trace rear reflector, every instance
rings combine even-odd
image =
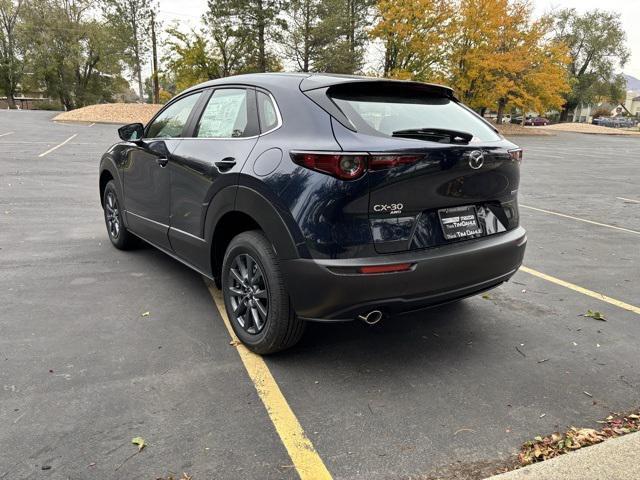
[[[309,169],[331,175],[342,180],[354,180],[362,176],[368,170],[381,170],[415,163],[423,157],[422,155],[404,155],[400,154],[378,155],[370,155],[366,153],[358,153],[298,152],[291,152],[291,157],[295,163]]]
[[[368,266],[364,266],[359,268],[360,273],[365,274],[371,274],[388,273],[408,271],[411,270],[412,264],[410,263],[401,263],[403,264],[382,265]]]

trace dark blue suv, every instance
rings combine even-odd
[[[521,265],[527,239],[520,225],[517,198],[522,151],[497,133],[494,127],[459,102],[448,87],[422,83],[337,75],[280,73],[243,75],[207,82],[184,91],[165,106],[147,125],[131,124],[118,129],[122,141],[105,152],[100,165],[100,193],[110,240],[118,248],[130,248],[139,237],[208,277],[223,291],[227,312],[237,336],[253,351],[264,354],[288,348],[301,337],[306,321],[342,321],[358,318],[373,324],[386,315],[445,303],[488,290],[508,280]]]

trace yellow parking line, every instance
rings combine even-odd
[[[520,207],[537,211],[579,221],[591,224],[609,228],[622,231],[629,233],[640,235],[640,231],[637,231],[616,226],[593,221],[569,215],[547,210],[525,205],[521,204],[520,203]]]
[[[330,480],[332,477],[296,417],[262,357],[248,350],[238,339],[229,322],[221,292],[209,283],[208,288],[233,342],[264,406],[301,479],[302,480]]]
[[[629,311],[640,315],[640,307],[635,306],[621,301],[597,292],[593,291],[587,289],[571,283],[543,273],[533,269],[521,265],[520,270],[542,279],[575,291],[610,304]]]

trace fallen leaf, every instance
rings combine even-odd
[[[483,294],[482,297],[483,299],[488,300],[492,298],[489,294]]]
[[[590,318],[601,321],[606,321],[605,317],[603,316],[601,312],[588,309],[586,313],[582,315],[585,317]]]
[[[150,312],[148,311],[147,311],[143,313],[142,312],[141,317],[148,317],[150,316]]]
[[[242,343],[238,340],[233,340],[229,342],[229,345],[233,346],[237,346],[241,344]]]
[[[141,451],[144,447],[145,449],[146,444],[144,439],[140,437],[134,437],[131,442],[136,445],[138,446],[138,451]]]

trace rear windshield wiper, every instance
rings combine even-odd
[[[467,144],[472,140],[473,136],[472,134],[466,132],[447,129],[431,128],[422,128],[420,129],[409,129],[394,131],[392,134],[393,137],[408,138],[433,141],[442,143]]]

